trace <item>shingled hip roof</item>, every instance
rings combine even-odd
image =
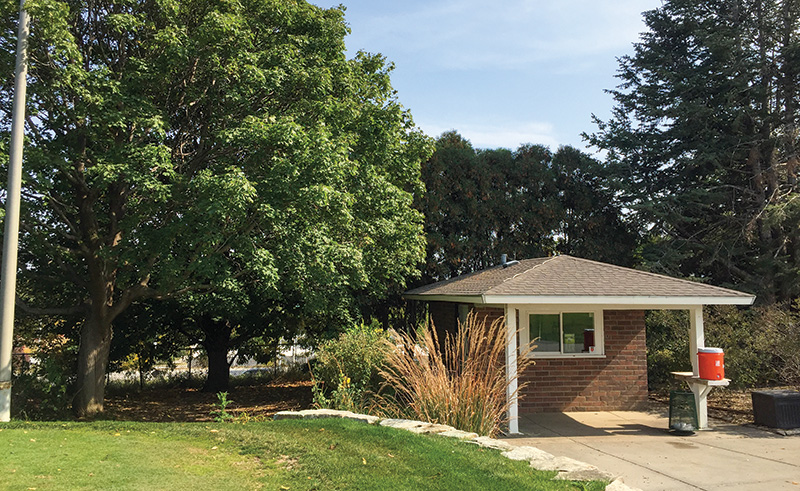
[[[752,295],[729,289],[584,259],[561,255],[550,258],[527,259],[506,267],[498,266],[407,291],[404,295],[408,299],[484,303],[571,303],[668,304],[703,305],[726,304],[751,305],[756,298]]]

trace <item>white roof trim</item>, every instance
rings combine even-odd
[[[756,296],[626,296],[585,296],[571,295],[567,296],[559,295],[521,295],[517,296],[511,295],[485,295],[482,303],[519,304],[547,304],[620,305],[650,305],[654,306],[697,305],[753,305]]]
[[[616,306],[637,306],[641,308],[662,308],[668,306],[739,305],[753,305],[756,296],[611,296],[545,295],[439,295],[413,294],[403,296],[409,300],[438,301],[480,304],[516,304],[520,305],[533,304],[552,304],[571,305],[569,304]]]

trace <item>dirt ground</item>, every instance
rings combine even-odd
[[[179,388],[150,390],[122,395],[106,396],[105,406],[106,418],[123,421],[186,422],[198,422],[214,420],[210,413],[217,402],[217,394],[201,392],[197,389]],[[292,382],[275,382],[263,385],[239,386],[231,388],[227,398],[232,401],[226,410],[234,416],[246,414],[250,417],[267,418],[282,410],[296,410],[309,408],[312,404],[311,381],[294,381]]]
[[[210,411],[214,409],[217,398],[215,394],[201,392],[196,389],[173,388],[146,391],[124,395],[116,395],[107,397],[105,405],[107,418],[130,421],[167,421],[192,422],[211,421]],[[227,410],[234,415],[246,414],[251,417],[269,418],[277,412],[283,410],[296,410],[310,408],[312,404],[311,381],[293,381],[247,386],[238,386],[231,389],[228,398],[232,401]],[[751,390],[714,389],[709,396],[709,416],[738,424],[753,424]],[[669,405],[669,393],[661,393],[651,393],[650,398],[654,403]]]

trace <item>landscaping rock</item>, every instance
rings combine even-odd
[[[468,432],[455,429],[450,430],[439,433],[439,435],[447,437],[455,438],[465,440],[472,440],[480,436],[476,433]]]
[[[381,419],[375,416],[354,413],[349,411],[343,411],[327,409],[317,409],[315,410],[287,411],[281,411],[275,414],[273,419],[277,420],[284,419],[309,419],[332,418],[341,418],[350,419],[371,424],[376,423]]]
[[[602,471],[595,466],[566,457],[561,456],[546,460],[535,460],[531,461],[531,466],[539,470],[544,470],[557,471],[556,479],[581,481],[590,480],[602,480],[611,481],[614,477],[612,474]]]
[[[327,409],[317,409],[315,410],[304,410],[300,411],[305,419],[312,419],[335,418],[341,418],[344,413],[354,414],[347,411],[342,411]]]
[[[630,487],[625,484],[624,483],[621,478],[617,478],[612,481],[607,487],[606,485],[605,491],[642,491],[639,489]]]
[[[429,434],[427,433],[439,434],[450,431],[456,431],[453,427],[447,425],[433,424],[415,420],[397,419],[385,419],[380,422],[380,425],[409,431],[420,434]]]
[[[383,426],[400,429],[407,429],[417,427],[425,423],[419,421],[403,419],[385,419],[380,422],[380,425]]]
[[[485,448],[488,448],[506,451],[510,451],[513,447],[509,444],[503,441],[484,436],[473,439],[472,441]]]
[[[515,447],[508,451],[502,453],[502,455],[512,460],[522,460],[531,462],[534,461],[545,461],[554,459],[553,455],[535,447],[527,446],[523,446],[519,447]]]

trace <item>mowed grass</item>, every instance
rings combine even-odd
[[[577,483],[552,480],[554,473],[534,471],[526,462],[510,461],[495,451],[443,437],[414,435],[408,432],[337,419],[211,424],[189,423],[37,423],[15,422],[0,426],[0,490],[113,489],[150,490],[203,489],[226,490],[268,489],[285,490],[324,490],[347,489],[370,490],[448,490],[461,489],[524,490],[605,489],[603,482]]]

